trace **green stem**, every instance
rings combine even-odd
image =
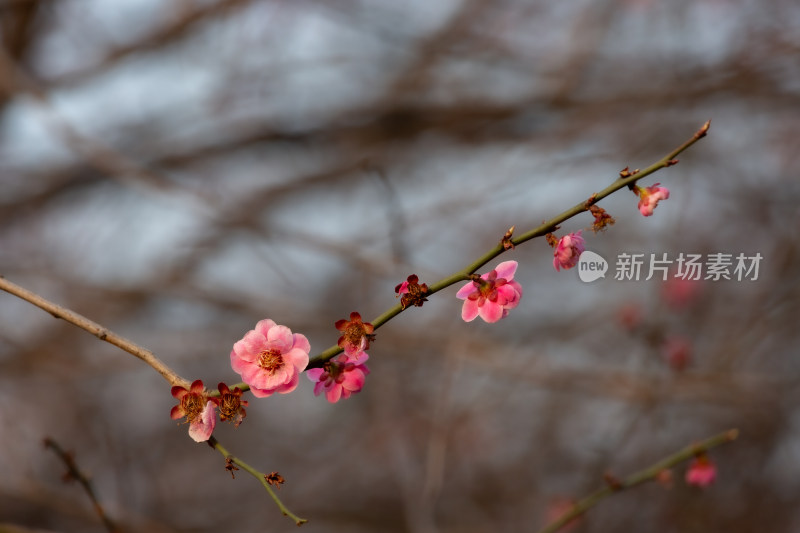
[[[285,506],[272,489],[266,479],[266,474],[257,470],[245,462],[229,453],[228,451],[215,437],[211,436],[208,441],[209,445],[221,453],[225,459],[230,461],[259,480],[279,508],[282,514],[294,520],[295,524],[299,526],[307,522],[307,520],[299,517],[294,514]]]
[[[635,473],[625,479],[600,489],[574,504],[567,512],[543,528],[537,533],[554,533],[596,505],[602,500],[617,492],[634,487],[648,481],[655,479],[659,473],[675,466],[701,453],[737,439],[739,433],[737,429],[731,429],[699,443],[690,445],[645,469]]]
[[[707,134],[710,124],[710,119],[688,140],[661,159],[643,170],[627,177],[618,179],[600,192],[594,194],[584,201],[561,213],[538,227],[510,240],[511,244],[518,245],[556,230],[559,224],[589,209],[594,204],[624,187],[631,186],[637,181],[661,169],[676,164],[675,157]],[[489,262],[506,251],[502,244],[498,244],[470,265],[429,286],[428,296],[459,282],[468,280],[470,275]],[[330,347],[311,358],[307,368],[321,367],[324,363],[344,351],[339,346],[335,345]],[[405,310],[401,305],[397,304],[371,321],[376,330],[390,320]],[[237,384],[242,388],[242,384]]]

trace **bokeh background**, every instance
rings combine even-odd
[[[279,493],[290,509],[309,520],[304,532],[536,532],[568,501],[602,486],[604,472],[625,476],[694,441],[737,427],[741,438],[711,453],[720,473],[708,490],[686,486],[678,467],[671,489],[654,483],[614,496],[591,511],[573,531],[788,532],[800,530],[800,367],[798,360],[800,183],[800,4],[789,0],[412,1],[346,0],[1,0],[0,5],[0,274],[145,346],[188,379],[235,382],[228,355],[233,343],[266,316],[308,336],[314,354],[337,342],[334,322],[357,309],[368,320],[396,303],[393,288],[413,272],[429,284],[467,265],[494,245],[510,225],[526,231],[607,186],[625,166],[644,168],[665,155],[712,118],[711,134],[680,156],[681,163],[642,181],[664,183],[672,192],[649,219],[638,214],[635,196],[625,189],[600,202],[618,221],[604,233],[585,232],[588,247],[612,263],[606,278],[584,285],[574,270],[557,273],[544,238],[529,242],[499,259],[515,259],[525,292],[521,305],[499,324],[463,323],[453,286],[385,325],[371,348],[370,375],[362,393],[334,406],[314,395],[308,379],[291,395],[252,401],[243,426],[219,425],[215,434],[231,451],[264,471],[277,470],[288,480]],[[40,444],[47,435],[75,453],[107,511],[125,531],[294,531],[255,480],[241,471],[232,481],[218,453],[195,443],[168,416],[173,403],[167,383],[144,363],[4,292],[0,302],[0,525],[70,533],[104,531],[82,490],[60,480],[65,467]],[[758,279],[678,283],[614,280],[614,259],[621,253],[762,254]],[[592,218],[586,213],[563,224],[562,233],[588,227]]]

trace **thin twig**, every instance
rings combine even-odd
[[[55,317],[66,321],[94,335],[99,339],[109,343],[139,358],[153,368],[167,380],[173,386],[177,385],[189,389],[192,383],[181,377],[164,363],[150,351],[77,313],[52,302],[24,288],[9,281],[0,274],[0,289],[16,296],[48,312]]]
[[[65,480],[74,480],[78,481],[90,499],[95,510],[106,529],[111,533],[120,533],[122,531],[106,513],[96,496],[90,480],[78,467],[75,461],[73,453],[65,451],[54,439],[48,437],[44,439],[45,448],[51,448],[68,469],[64,477]]]
[[[632,186],[639,180],[659,170],[677,164],[675,157],[706,135],[710,127],[710,119],[689,139],[658,161],[643,170],[633,173],[626,177],[618,179],[600,192],[592,195],[587,199],[547,221],[538,227],[510,240],[513,245],[518,245],[534,238],[543,236],[555,230],[559,224],[585,211],[589,210],[591,206],[613,193],[625,187]],[[468,280],[470,275],[496,257],[507,251],[505,246],[499,244],[464,269],[458,271],[429,286],[428,296],[456,283]],[[343,351],[338,345],[334,345],[316,355],[311,359],[307,368],[321,367],[324,363]],[[405,310],[402,304],[398,303],[371,321],[375,330]],[[236,385],[246,391],[247,384],[241,383]]]
[[[299,526],[307,522],[307,519],[301,518],[291,512],[282,502],[277,495],[272,489],[267,479],[267,474],[259,471],[245,462],[229,453],[227,449],[217,441],[215,437],[211,436],[208,441],[209,446],[221,453],[226,460],[238,466],[257,479],[258,479],[284,515],[292,519]]]
[[[537,533],[554,533],[574,519],[585,513],[604,499],[616,493],[655,479],[663,471],[671,468],[693,457],[698,454],[735,440],[740,432],[736,429],[731,429],[699,443],[690,445],[644,469],[622,480],[617,481],[598,490],[576,503],[563,515],[543,528]]]

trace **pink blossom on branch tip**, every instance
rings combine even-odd
[[[353,394],[361,391],[369,371],[365,363],[369,357],[367,353],[362,351],[350,356],[343,354],[325,363],[322,368],[313,368],[306,371],[307,377],[315,383],[314,392],[316,396],[324,392],[327,400],[331,403],[336,403],[342,398],[347,399]]]
[[[655,183],[652,187],[644,187],[636,186],[634,188],[634,193],[639,196],[638,208],[643,216],[651,216],[659,201],[668,199],[670,194],[669,190],[664,187],[659,187],[660,183]]]
[[[172,396],[180,401],[171,410],[170,415],[173,420],[186,417],[186,423],[190,423],[189,432],[190,437],[197,442],[203,442],[209,439],[216,425],[215,401],[205,396],[203,382],[199,380],[195,380],[188,390],[180,386],[174,386],[171,390]]]
[[[509,311],[518,305],[523,293],[521,285],[513,279],[518,263],[514,261],[507,261],[500,264],[493,270],[466,284],[457,292],[456,297],[465,301],[462,308],[462,320],[470,322],[479,316],[488,323],[493,323],[507,316]]]
[[[257,397],[267,397],[275,393],[285,394],[295,390],[299,381],[299,373],[305,369],[309,360],[310,344],[303,334],[293,334],[288,327],[280,325],[269,319],[265,319],[258,322],[253,330],[248,331],[243,338],[235,343],[230,354],[232,369],[241,375],[243,381],[248,384],[253,395]]]
[[[577,263],[581,254],[585,251],[585,241],[581,234],[581,230],[564,236],[559,240],[555,250],[553,264],[555,269],[559,272],[562,268],[566,270],[574,267]]]

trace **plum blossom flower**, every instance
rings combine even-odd
[[[344,319],[338,320],[335,324],[336,329],[344,333],[338,340],[338,345],[344,349],[345,354],[351,356],[369,348],[369,344],[374,338],[373,332],[375,327],[370,323],[364,323],[359,313],[351,312],[349,321]]]
[[[215,401],[205,396],[203,382],[199,380],[195,380],[188,390],[180,386],[174,386],[171,390],[172,396],[180,401],[171,409],[170,416],[174,420],[186,417],[186,422],[190,424],[189,431],[190,437],[197,442],[203,442],[209,439],[216,425]]]
[[[638,208],[643,216],[651,216],[659,201],[668,199],[670,193],[668,189],[664,187],[659,187],[660,183],[655,183],[652,187],[644,187],[636,186],[634,188],[634,192],[639,197]]]
[[[585,249],[585,243],[584,239],[581,235],[581,230],[564,236],[559,240],[554,253],[554,258],[553,263],[554,267],[558,272],[562,268],[566,270],[574,267],[577,263],[581,254]]]
[[[234,421],[235,427],[238,427],[246,416],[246,412],[245,408],[249,402],[241,399],[243,392],[238,386],[231,391],[226,383],[219,383],[218,388],[220,395],[217,401],[221,421]]]
[[[412,274],[403,282],[395,287],[396,296],[401,296],[401,306],[404,309],[411,305],[421,307],[427,299],[426,296],[429,291],[427,284],[419,284],[419,279],[417,275]]]
[[[479,316],[488,323],[493,323],[507,316],[509,311],[518,305],[523,293],[521,285],[512,279],[519,263],[515,261],[507,261],[500,264],[493,270],[478,277],[477,275],[457,292],[456,297],[465,301],[462,308],[462,320],[470,322]]]
[[[717,472],[716,467],[706,454],[702,453],[696,457],[689,466],[685,478],[687,484],[697,486],[702,488],[711,485],[715,480]]]
[[[369,371],[365,364],[369,356],[366,352],[357,352],[353,357],[343,354],[325,363],[322,368],[314,368],[307,370],[306,374],[310,380],[315,382],[314,393],[317,397],[323,390],[327,400],[331,403],[336,403],[342,398],[347,399],[353,394],[358,392],[362,389]]]
[[[267,397],[275,393],[287,394],[298,386],[299,373],[305,369],[309,360],[310,344],[303,334],[293,334],[288,327],[280,325],[269,319],[258,321],[254,330],[248,331],[243,338],[235,343],[230,354],[232,369],[241,375],[244,382],[248,384],[253,395],[257,397]]]

